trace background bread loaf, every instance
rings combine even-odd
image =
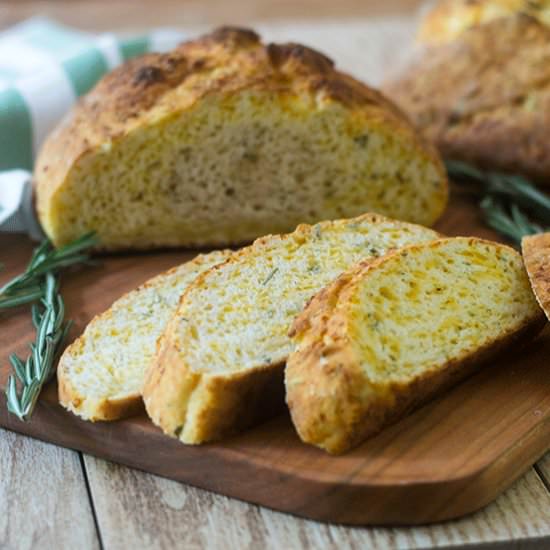
[[[546,0],[439,0],[423,19],[418,32],[418,41],[427,44],[440,44],[452,41],[460,36],[467,29],[485,24],[493,20],[518,14],[528,15],[546,25],[550,25],[550,1]]]
[[[550,184],[550,151],[547,137],[550,132],[550,27],[536,19],[520,13],[491,20],[487,23],[466,29],[454,40],[429,47],[422,51],[401,75],[384,86],[384,91],[401,106],[427,138],[436,144],[445,158],[465,161],[484,168],[522,174],[542,184]]]

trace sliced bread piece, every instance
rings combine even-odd
[[[280,404],[284,406],[283,366],[293,347],[287,334],[293,319],[316,292],[360,259],[377,257],[394,248],[413,243],[434,240],[439,234],[426,228],[395,221],[376,215],[368,214],[354,219],[323,222],[314,226],[300,225],[292,234],[265,237],[236,253],[225,263],[206,272],[189,286],[159,345],[158,353],[146,379],[143,395],[147,411],[154,422],[168,434],[178,436],[184,443],[199,443],[216,439],[254,422],[264,414],[268,402],[280,397]]]
[[[544,317],[534,298],[519,254],[509,247],[475,238],[450,238],[403,248],[375,261],[359,264],[318,294],[294,323],[291,335],[298,349],[289,356],[285,376],[287,400],[294,424],[302,440],[337,454],[352,448],[443,388],[454,383],[471,372],[483,361],[510,345],[533,335],[542,327]]]
[[[528,274],[532,289],[540,305],[544,311],[548,319],[550,319],[550,233],[543,233],[534,235],[527,236],[522,239],[521,246],[524,263]]]
[[[447,176],[435,147],[426,142],[398,109],[378,92],[336,69],[330,58],[299,44],[264,44],[254,32],[245,29],[223,28],[164,53],[150,54],[129,61],[105,76],[89,94],[85,95],[47,139],[38,158],[34,175],[38,214],[46,234],[59,246],[92,229],[98,235],[100,248],[109,250],[166,246],[218,246],[246,242],[266,233],[292,231],[298,223],[355,216],[370,210],[408,221],[430,225],[443,213],[447,200]]]
[[[135,290],[121,297],[105,312],[93,319],[80,337],[65,350],[59,362],[58,372],[59,401],[64,407],[87,420],[112,420],[132,415],[142,410],[141,388],[145,371],[154,356],[156,342],[176,308],[183,290],[202,272],[229,257],[231,251],[214,251],[174,268],[151,279]]]

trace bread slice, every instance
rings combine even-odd
[[[397,108],[376,91],[338,71],[326,56],[298,44],[266,45],[250,30],[223,28],[164,54],[150,54],[130,61],[105,77],[75,108],[47,140],[39,156],[35,173],[38,213],[45,231],[56,245],[62,245],[90,230],[97,232],[101,248],[109,250],[166,246],[217,246],[247,242],[267,233],[292,231],[298,223],[356,216],[370,210],[408,221],[430,225],[443,213],[447,198],[446,174],[436,150],[423,139]]]
[[[265,237],[236,253],[225,263],[208,270],[189,286],[183,296],[177,312],[169,324],[159,344],[158,353],[146,378],[143,395],[147,411],[154,422],[170,435],[178,436],[183,443],[199,443],[219,438],[251,424],[273,407],[267,403],[275,401],[284,406],[283,366],[293,346],[287,334],[293,319],[318,290],[359,260],[379,256],[391,249],[415,242],[431,241],[439,235],[430,229],[391,220],[377,215],[368,214],[354,219],[324,222],[313,226],[301,225],[292,234]]]
[[[176,308],[183,290],[202,272],[229,257],[230,251],[214,251],[174,268],[151,279],[137,289],[121,297],[107,311],[93,319],[80,337],[66,349],[60,360],[57,372],[60,403],[69,410],[87,420],[112,420],[132,415],[142,410],[141,389],[145,370],[153,358],[156,347],[156,342]]]
[[[532,294],[520,255],[509,247],[475,238],[450,238],[403,248],[375,261],[360,263],[319,293],[294,323],[291,334],[297,348],[289,357],[285,375],[287,401],[294,424],[302,440],[336,454],[345,452],[439,391],[467,375],[483,361],[512,344],[535,334],[542,326],[544,317]]]
[[[523,258],[532,289],[539,304],[544,311],[548,319],[550,319],[550,233],[542,233],[534,235],[527,236],[522,239],[521,246]]]
[[[550,2],[546,0],[444,0],[436,3],[424,17],[418,32],[418,41],[425,44],[441,44],[449,42],[461,36],[467,29],[485,24],[497,19],[522,14],[530,17],[550,26]]]

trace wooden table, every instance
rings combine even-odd
[[[0,429],[0,549],[43,548],[192,548],[417,548],[467,546],[471,548],[550,548],[550,453],[493,503],[473,516],[443,524],[411,528],[350,528],[307,521],[220,496],[5,431]],[[36,13],[48,14],[69,24],[93,30],[136,30],[151,25],[200,26],[225,22],[255,24],[271,39],[300,40],[329,52],[342,67],[375,84],[380,81],[383,69],[393,64],[409,46],[413,27],[408,17],[418,8],[417,0],[387,0],[383,2],[357,0],[284,2],[273,0],[243,0],[239,2],[188,0],[156,0],[152,2],[125,0],[61,0],[54,1],[14,0],[0,3],[0,29]],[[0,350],[0,360],[5,361],[9,350]],[[385,39],[389,47],[381,48],[378,42]]]

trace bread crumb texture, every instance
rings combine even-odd
[[[266,395],[274,389],[270,382],[282,385],[283,365],[293,346],[287,333],[293,320],[316,292],[356,262],[384,255],[388,250],[413,243],[435,240],[439,235],[430,229],[395,221],[376,215],[368,214],[355,219],[324,222],[312,226],[300,225],[294,233],[281,236],[267,236],[236,253],[226,262],[209,270],[195,280],[182,297],[178,311],[169,324],[144,387],[144,399],[149,416],[169,435],[178,435],[184,443],[197,443],[219,438],[252,423],[261,413]]]
[[[197,275],[229,257],[230,251],[216,251],[205,255],[199,255],[193,260],[172,269],[150,280],[135,290],[118,299],[106,312],[94,318],[79,338],[65,350],[60,360],[58,368],[59,398],[62,405],[76,414],[88,420],[112,420],[130,415],[142,409],[141,390],[145,371],[154,355],[157,340],[163,331],[171,315],[175,312],[181,294]]]
[[[532,293],[520,255],[507,246],[472,238],[452,238],[406,247],[374,262],[361,263],[316,296],[295,323],[292,332],[297,349],[290,355],[285,375],[287,398],[293,421],[301,438],[332,453],[341,453],[355,446],[441,389],[457,381],[496,352],[541,328],[542,313]]]
[[[422,139],[396,107],[381,94],[335,69],[330,58],[298,44],[264,45],[253,31],[224,28],[163,54],[150,54],[128,62],[105,77],[76,107],[48,139],[39,157],[35,174],[38,213],[46,233],[59,246],[92,229],[98,233],[102,249],[147,248],[158,246],[212,246],[246,242],[266,233],[290,231],[299,223],[355,216],[372,210],[401,219],[431,226],[443,211],[447,200],[446,174],[436,150]]]

